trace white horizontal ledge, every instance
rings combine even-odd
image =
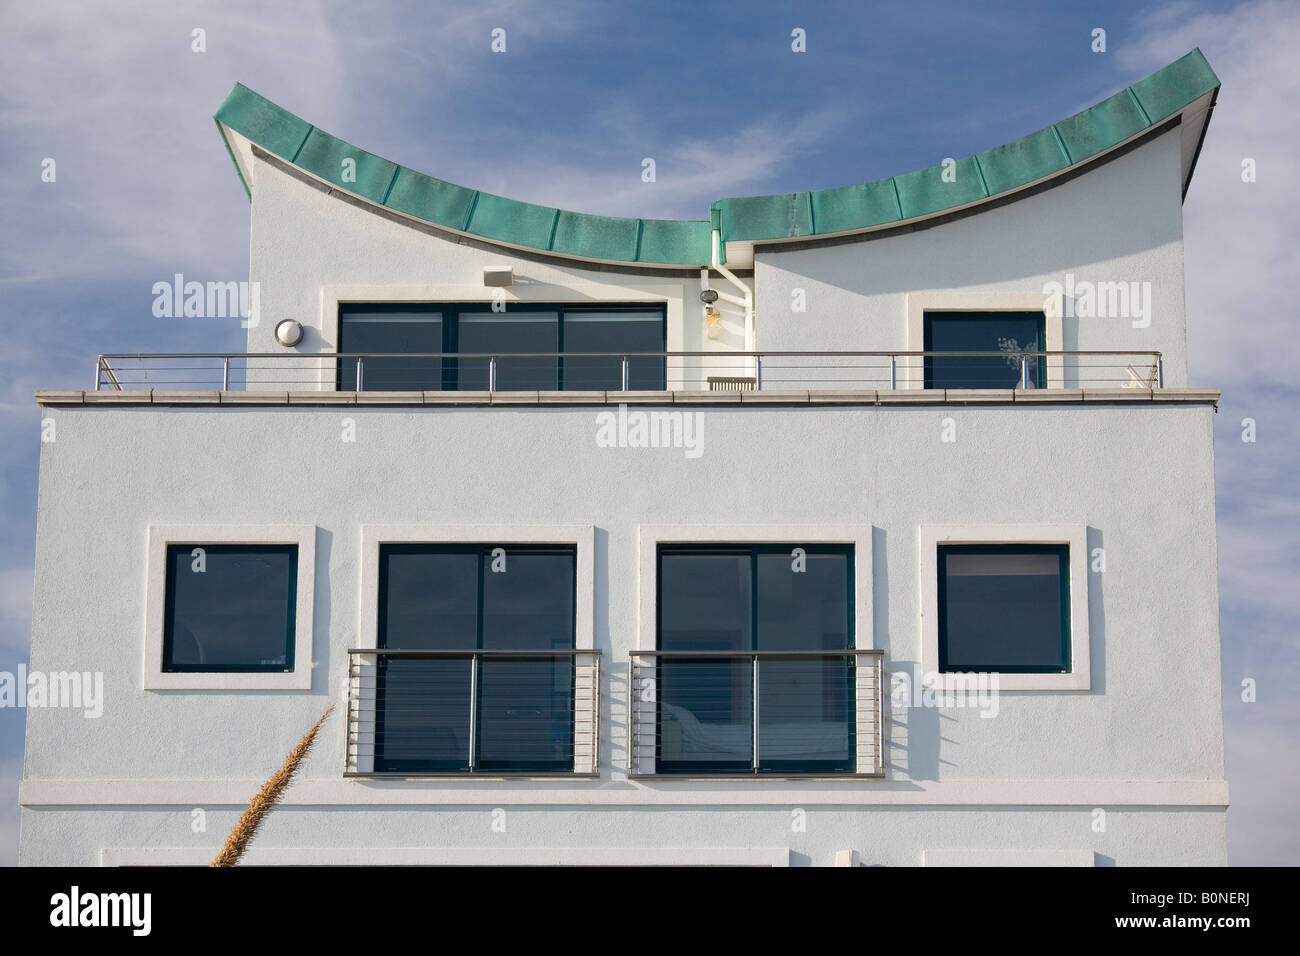
[[[425,866],[563,866],[624,865],[651,866],[790,866],[789,848],[546,847],[539,848],[252,848],[246,852],[239,865],[326,866],[352,865]],[[101,851],[101,866],[206,866],[220,851],[219,847],[205,848],[106,848]]]
[[[279,803],[286,806],[442,806],[451,807],[544,806],[567,807],[608,806],[653,808],[661,806],[973,806],[1199,807],[1221,809],[1228,806],[1228,783],[1224,780],[1079,780],[811,781],[804,783],[756,780],[697,783],[689,781],[648,780],[593,782],[584,788],[567,781],[502,781],[490,786],[479,780],[461,782],[407,780],[327,779],[294,782]],[[94,780],[36,779],[19,782],[19,805],[26,807],[184,806],[189,807],[245,807],[264,783],[260,780]]]

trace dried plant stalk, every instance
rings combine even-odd
[[[289,755],[282,767],[267,781],[242,815],[226,841],[221,851],[210,866],[216,867],[236,865],[252,840],[264,819],[289,785],[293,775],[309,751],[322,724],[332,713],[334,706],[330,705]]]

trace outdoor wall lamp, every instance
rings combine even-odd
[[[290,348],[296,346],[303,340],[303,327],[297,320],[286,319],[279,322],[275,327],[274,334],[278,343],[285,347]]]

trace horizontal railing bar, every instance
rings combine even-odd
[[[322,352],[304,353],[271,352],[149,353],[102,354],[101,359],[204,359],[272,358],[289,361],[370,358],[393,359],[467,359],[518,358],[546,359],[559,358],[650,358],[705,357],[718,361],[730,358],[777,357],[999,357],[1022,356],[1046,357],[1111,356],[1161,356],[1160,351],[1106,350],[1039,350],[925,351],[905,350],[879,351],[823,351],[793,350],[750,352],[688,351],[658,352],[561,352],[419,353],[411,352],[389,353]]]
[[[711,657],[734,658],[769,657],[793,657],[832,658],[848,656],[883,656],[883,650],[863,649],[847,649],[822,651],[810,650],[764,650],[734,651],[720,650],[686,651],[636,650],[627,652],[633,657]]]
[[[557,649],[553,650],[535,649],[488,649],[422,650],[375,648],[354,648],[347,651],[348,655],[364,655],[406,657],[454,657],[487,656],[526,657],[554,657],[587,655],[600,656],[603,652],[598,649]]]

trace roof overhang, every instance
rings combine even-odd
[[[697,268],[711,263],[712,230],[719,230],[723,261],[734,268],[751,266],[756,246],[794,244],[872,234],[997,205],[1071,178],[1161,130],[1179,127],[1181,138],[1183,195],[1189,186],[1221,82],[1198,49],[1086,110],[1026,137],[955,162],[874,182],[816,191],[723,199],[712,204],[710,220],[690,221],[604,217],[527,203],[463,187],[410,170],[331,136],[238,83],[214,117],[251,200],[256,148],[277,158],[332,189],[392,214],[505,248],[592,264],[661,269]]]

